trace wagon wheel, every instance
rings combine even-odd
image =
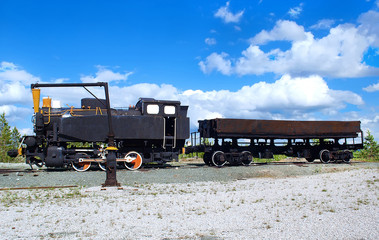
[[[222,167],[226,162],[224,152],[220,151],[215,151],[217,152],[213,153],[212,158],[212,162],[214,166]]]
[[[125,158],[124,164],[127,169],[132,170],[136,170],[140,168],[142,164],[142,157],[139,153],[134,151],[131,151],[125,155],[124,160]]]
[[[102,162],[98,162],[98,165],[101,170],[106,171],[106,161]]]
[[[90,167],[91,166],[91,162],[76,162],[78,163],[72,162],[72,166],[76,171],[81,172],[87,171]],[[82,153],[78,155],[79,157],[78,156],[79,161],[81,159],[87,159],[90,157],[87,154],[83,153]]]
[[[243,151],[240,156],[241,162],[243,165],[247,166],[251,164],[253,160],[252,154],[248,151]]]
[[[320,153],[320,159],[322,163],[329,163],[331,160],[330,151],[325,149],[323,150],[321,150]]]
[[[212,157],[211,153],[207,152],[205,152],[203,158],[204,163],[207,165],[211,165],[212,163],[211,164]]]
[[[343,160],[345,163],[349,163],[351,159],[350,156],[351,156],[351,152],[348,150],[344,150],[344,156]]]

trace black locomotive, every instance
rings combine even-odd
[[[165,101],[148,98],[140,98],[136,105],[125,109],[110,109],[109,104],[109,97],[106,89],[106,99],[90,98],[81,99],[81,108],[68,107],[62,108],[60,104],[49,98],[43,99],[43,106],[39,107],[40,99],[39,95],[40,87],[83,87],[88,91],[87,86],[103,86],[105,83],[95,84],[32,84],[35,113],[33,119],[35,136],[25,136],[22,140],[22,144],[27,147],[21,149],[26,157],[26,162],[40,166],[44,165],[48,167],[63,167],[71,165],[76,171],[85,171],[89,169],[92,163],[98,164],[101,169],[105,170],[107,147],[110,131],[116,148],[116,161],[124,164],[126,168],[133,170],[138,169],[142,163],[151,162],[158,162],[162,163],[179,159],[178,156],[189,136],[189,119],[187,115],[188,106],[182,106],[179,101]],[[111,118],[108,117],[110,112]]]
[[[57,168],[71,166],[78,171],[87,171],[94,162],[104,171],[106,162],[108,151],[116,151],[116,161],[131,170],[138,169],[142,163],[153,162],[163,163],[171,161],[176,161],[183,148],[186,153],[195,152],[204,152],[204,162],[209,165],[222,166],[227,163],[234,165],[250,165],[255,158],[272,158],[274,154],[283,154],[288,156],[305,158],[310,162],[319,159],[324,163],[340,160],[348,163],[353,156],[352,151],[363,148],[363,137],[359,121],[295,121],[240,119],[219,119],[199,120],[198,133],[191,133],[191,143],[184,149],[185,141],[190,138],[189,129],[189,119],[187,115],[188,106],[182,106],[179,101],[166,101],[149,98],[141,98],[136,105],[125,109],[110,109],[108,89],[107,83],[94,83],[92,84],[32,84],[32,88],[35,112],[33,122],[35,135],[23,137],[22,142],[23,148],[18,149],[18,154],[26,155],[26,163]],[[48,98],[43,99],[43,106],[39,108],[41,87],[84,87],[94,98],[82,98],[80,108],[69,107],[63,108],[56,102]],[[85,87],[92,87],[101,86],[105,88],[105,99],[99,99]],[[9,154],[17,155],[17,151]],[[357,137],[361,138],[356,142]]]

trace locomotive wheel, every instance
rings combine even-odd
[[[132,170],[136,170],[140,168],[142,164],[142,157],[139,153],[134,151],[131,151],[125,155],[124,160],[125,158],[124,164],[127,169]]]
[[[72,162],[72,166],[76,171],[81,172],[87,171],[90,167],[91,166],[91,162],[82,162],[76,163]]]
[[[43,165],[42,161],[38,161],[40,162],[35,162],[35,165],[40,168],[44,166]]]
[[[307,158],[305,159],[309,162],[312,162],[316,159],[312,158]]]
[[[101,170],[106,171],[106,162],[98,162],[98,165]]]
[[[205,154],[204,152],[203,160],[206,165],[210,166],[212,163],[211,164],[212,158],[212,157],[211,153],[207,152]]]
[[[351,159],[350,156],[351,152],[348,150],[344,150],[344,158],[342,159],[345,163],[349,163]]]
[[[252,154],[248,151],[243,151],[240,157],[241,158],[241,162],[243,166],[244,165],[247,166],[251,164],[253,160]]]
[[[222,167],[226,162],[224,152],[220,151],[215,151],[217,152],[213,153],[212,158],[212,162],[214,166]]]
[[[74,163],[76,162],[72,162],[72,166],[76,171],[81,172],[87,171],[90,167],[91,166],[91,162],[80,162]],[[78,158],[78,159],[81,158],[89,158],[89,156],[87,154],[83,153],[81,153]]]
[[[330,152],[329,150],[323,149],[325,150],[321,150],[320,153],[320,159],[322,163],[329,163],[331,161]]]

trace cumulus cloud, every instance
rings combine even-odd
[[[189,112],[191,119],[192,128],[195,128],[198,120],[217,117],[240,118],[279,119],[310,119],[314,118],[314,112],[320,112],[329,116],[337,113],[340,109],[345,108],[347,104],[360,105],[364,104],[362,98],[358,95],[350,91],[333,90],[329,88],[325,80],[319,76],[311,76],[306,78],[298,77],[293,78],[289,75],[285,75],[273,83],[260,82],[249,86],[245,86],[236,91],[223,90],[215,91],[187,90],[178,94],[177,97],[182,103],[190,105]]]
[[[251,39],[250,40],[252,45],[261,45],[271,41],[289,41],[293,42],[298,41],[303,41],[307,39],[307,35],[310,34],[305,32],[303,27],[296,24],[295,22],[291,21],[283,20],[279,20],[271,31],[267,32],[266,30],[263,30]]]
[[[375,11],[367,11],[369,12],[363,14],[359,17],[358,21],[361,25],[359,26],[359,30],[361,34],[367,36],[370,40],[372,42],[372,46],[377,47],[379,47],[379,23],[378,25],[379,19],[379,12]]]
[[[365,88],[363,88],[364,91],[371,92],[379,91],[379,82],[375,84],[373,84]]]
[[[215,14],[213,15],[216,17],[220,18],[226,23],[238,23],[242,17],[244,13],[244,10],[242,10],[234,14],[229,9],[230,2],[228,1],[225,6],[219,8]]]
[[[224,53],[219,54],[215,53],[213,53],[207,57],[205,61],[200,61],[199,64],[201,70],[205,73],[209,73],[213,71],[214,70],[220,71],[222,73],[226,75],[230,75],[232,67],[231,66],[231,61],[226,59],[228,56],[228,54]]]
[[[12,104],[24,104],[30,101],[31,97],[30,88],[30,84],[41,80],[37,77],[36,77],[22,69],[18,66],[12,63],[8,62],[1,62],[0,67],[0,106]],[[10,110],[9,108],[3,108],[7,115]]]
[[[281,20],[277,21],[273,29],[268,31],[263,30],[252,38],[250,40],[250,45],[234,63],[229,59],[227,53],[213,53],[206,58],[206,60],[199,63],[201,69],[205,74],[215,70],[227,75],[234,73],[239,75],[260,74],[271,72],[282,75],[287,74],[294,76],[308,76],[314,74],[327,77],[358,77],[379,75],[379,68],[366,65],[363,59],[365,53],[369,47],[379,45],[379,31],[377,25],[367,16],[364,13],[360,19],[361,25],[357,27],[349,24],[342,24],[330,29],[329,34],[319,39],[315,38],[311,32],[305,31],[303,27],[292,21]],[[262,50],[261,45],[270,43],[276,41],[285,41],[290,42],[291,46],[289,50],[283,50],[276,48],[266,50]],[[368,12],[369,16],[379,16],[379,13]]]
[[[104,67],[99,65],[98,67],[97,65],[98,70],[95,76],[91,75],[85,76],[83,76],[80,78],[83,83],[106,82],[110,82],[114,81],[118,82],[119,81],[124,81],[134,72],[130,72],[122,73],[114,72]]]
[[[25,84],[29,84],[34,83],[40,81],[40,77],[36,77],[22,69],[18,66],[13,63],[4,61],[0,63],[0,79],[1,83],[6,82],[19,82]]]

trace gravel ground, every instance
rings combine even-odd
[[[52,238],[75,239],[194,239],[208,240],[229,239],[379,239],[379,172],[377,167],[369,168],[350,169],[340,172],[277,178],[267,177],[222,181],[189,181],[185,183],[146,183],[142,181],[123,186],[122,191],[115,188],[107,188],[103,191],[99,186],[74,188],[34,190],[0,191],[0,235],[2,239],[47,239]]]

